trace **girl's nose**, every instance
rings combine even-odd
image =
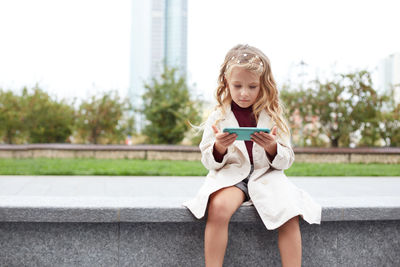
[[[248,91],[246,89],[242,89],[244,90],[241,90],[241,95],[243,96],[247,96],[248,95]]]

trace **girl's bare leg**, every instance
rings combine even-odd
[[[301,266],[302,249],[300,228],[299,223],[299,216],[295,216],[284,224],[278,230],[278,244],[280,252],[281,257],[282,267],[297,267]]]
[[[237,187],[232,186],[230,187],[224,188],[212,194],[209,199],[208,214],[205,232],[205,261],[206,267],[222,266],[228,239],[228,225],[231,217],[244,201],[245,197],[244,193]]]

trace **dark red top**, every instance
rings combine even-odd
[[[252,106],[251,106],[247,108],[242,108],[233,101],[231,103],[231,109],[235,116],[237,120],[240,127],[256,127],[257,125],[255,117],[252,110]],[[244,141],[246,146],[250,161],[251,164],[253,164],[252,149],[253,145],[253,141]],[[214,157],[217,162],[222,162],[223,157],[226,153],[224,155],[220,154],[214,147],[213,152]]]

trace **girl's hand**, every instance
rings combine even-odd
[[[216,137],[215,146],[215,148],[220,154],[224,154],[227,150],[228,147],[233,144],[237,137],[237,134],[230,134],[227,132],[220,132],[215,125],[212,125],[213,130]]]
[[[271,132],[272,133],[261,132],[257,132],[252,135],[251,136],[253,141],[260,146],[264,148],[264,149],[269,155],[274,156],[276,155],[277,151],[277,141],[276,143],[277,137],[277,126],[274,126]]]

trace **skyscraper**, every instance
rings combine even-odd
[[[142,99],[141,97],[144,92],[144,83],[149,82],[152,77],[158,77],[161,73],[164,64],[169,66],[178,68],[182,74],[186,74],[187,64],[187,0],[154,0],[148,1],[132,0],[132,14],[130,72],[130,86],[128,95],[135,108],[141,108],[142,104]],[[140,132],[144,125],[144,121],[143,117],[139,113],[136,117],[137,130]]]
[[[166,38],[165,39],[165,58],[167,66],[177,67],[181,72],[186,74],[187,62],[187,0],[166,0],[165,19],[166,26],[165,29]]]
[[[396,103],[400,103],[400,53],[394,53],[383,59],[380,63],[378,68],[379,70],[379,87],[386,92],[394,86],[395,89],[394,94],[394,99]]]

